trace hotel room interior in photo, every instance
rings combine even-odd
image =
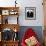
[[[0,0],[0,46],[46,46],[46,0],[8,0],[10,1],[6,0]]]

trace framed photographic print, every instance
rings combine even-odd
[[[36,18],[36,7],[25,7],[25,18],[28,20],[35,20]]]
[[[2,10],[2,15],[9,15],[9,10]]]

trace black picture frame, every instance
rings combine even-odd
[[[25,19],[28,20],[36,20],[36,7],[25,7]]]

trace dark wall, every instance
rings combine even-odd
[[[20,28],[19,37],[20,41],[21,41],[25,32],[28,28],[32,28],[37,34],[38,38],[40,42],[43,42],[43,33],[42,26],[21,26]]]

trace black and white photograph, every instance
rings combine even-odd
[[[25,18],[31,20],[29,19],[34,20],[36,19],[36,8],[34,7],[26,7],[25,10]]]

